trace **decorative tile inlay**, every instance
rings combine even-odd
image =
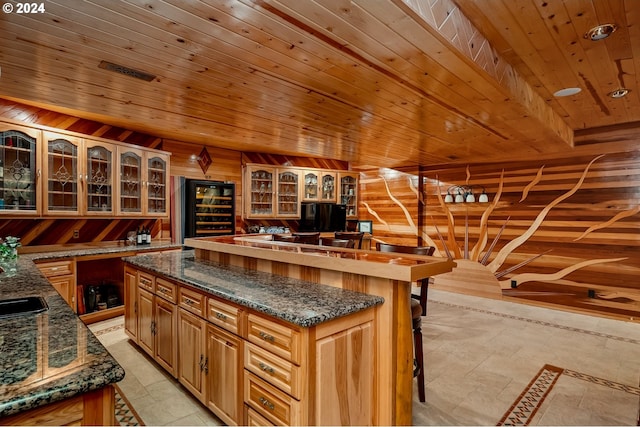
[[[498,423],[499,426],[504,425],[510,426],[521,425],[528,425],[542,403],[549,393],[561,374],[563,369],[549,365],[545,365],[539,372],[535,378],[531,381],[512,406]]]
[[[115,393],[115,419],[120,426],[143,426],[145,425],[130,405],[126,399],[117,385],[114,385]]]
[[[605,338],[629,343],[636,344],[640,344],[640,340],[624,337],[578,328],[532,319],[524,317],[501,313],[491,311],[467,306],[438,301],[430,299],[428,303],[434,303],[476,312],[483,313],[510,319],[524,321],[529,323],[561,329],[573,332],[581,333]]]
[[[529,424],[545,399],[549,394],[561,375],[565,375],[616,390],[640,396],[640,388],[623,384],[575,371],[561,368],[547,364],[540,370],[536,376],[519,396],[497,425],[516,426],[525,426]]]

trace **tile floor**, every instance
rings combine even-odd
[[[413,400],[414,425],[636,425],[640,400],[640,324],[606,319],[507,302],[430,290],[428,316],[423,320],[426,372],[426,404]],[[118,318],[95,324],[90,327],[126,370],[126,376],[119,386],[146,425],[221,425],[220,421],[128,341],[123,328],[123,318]]]

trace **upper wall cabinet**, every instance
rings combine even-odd
[[[81,202],[84,195],[82,185],[83,176],[81,170],[80,156],[82,151],[80,138],[48,132],[44,132],[44,139],[45,159],[43,167],[44,184],[44,198],[45,202],[43,213],[47,215],[77,215],[81,213]]]
[[[248,219],[273,218],[283,218],[299,219],[301,214],[301,202],[321,202],[346,204],[347,208],[347,217],[357,218],[357,204],[358,174],[332,170],[314,169],[304,169],[286,166],[279,167],[254,164],[247,164],[245,172],[245,206],[244,217]]]
[[[246,177],[245,194],[247,194],[245,206],[246,210],[245,215],[246,218],[270,218],[275,216],[274,212],[274,184],[276,169],[272,167],[259,165],[247,166],[246,173]]]
[[[356,218],[358,214],[358,173],[350,173],[338,172],[339,192],[339,198],[338,202],[341,204],[346,205],[346,214],[348,218]]]
[[[145,150],[126,147],[119,147],[119,197],[118,212],[123,215],[140,216],[168,216],[168,207],[167,190],[169,183],[169,155]]]
[[[9,216],[25,215],[34,216],[111,216],[116,215],[162,217],[168,217],[169,153],[98,139],[91,139],[61,132],[52,132],[0,122],[0,215]]]
[[[84,146],[85,158],[85,173],[83,182],[85,187],[84,210],[87,215],[96,215],[113,214],[115,210],[114,185],[114,179],[113,166],[115,165],[116,153],[116,147],[110,144],[89,140],[85,140]]]
[[[40,213],[41,195],[37,190],[39,185],[38,181],[40,169],[39,160],[37,153],[37,142],[41,137],[41,130],[0,123],[0,215],[36,215]]]
[[[303,201],[316,202],[337,202],[336,173],[319,169],[314,170],[304,170],[304,188]]]

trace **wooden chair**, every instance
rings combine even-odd
[[[327,246],[339,247],[348,248],[355,248],[355,240],[341,239],[337,239],[330,237],[322,237],[320,240],[320,245]]]
[[[429,278],[424,278],[419,281],[420,287],[420,294],[416,295],[412,294],[411,304],[412,326],[414,338],[415,364],[414,377],[417,377],[419,398],[420,402],[425,402],[424,369],[424,362],[422,332],[421,333],[422,316],[426,316],[427,296]],[[422,255],[432,255],[435,250],[435,247],[415,247],[399,245],[394,245],[377,242],[376,249],[381,252],[391,252]]]
[[[361,249],[362,241],[364,234],[363,232],[335,232],[334,235],[335,239],[345,240],[354,240],[354,249]]]
[[[320,241],[320,232],[297,232],[291,234],[297,237],[296,243],[319,245]]]
[[[297,237],[293,235],[285,234],[273,234],[272,237],[272,241],[277,241],[293,243],[297,243],[298,241]]]

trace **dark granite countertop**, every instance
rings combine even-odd
[[[384,303],[384,298],[376,296],[300,280],[199,259],[195,259],[195,250],[123,258],[125,261],[135,266],[191,286],[221,298],[303,327],[309,327]]]
[[[152,250],[173,247],[180,248],[180,245],[158,243],[148,247],[124,246],[102,248],[98,247],[46,253],[22,254],[16,261],[1,263],[6,272],[0,273],[0,300],[33,296],[43,297],[49,309],[39,314],[25,314],[0,318],[0,417],[7,416],[99,389],[123,379],[125,374],[123,369],[73,311],[38,269],[33,261],[47,260],[145,250]]]

